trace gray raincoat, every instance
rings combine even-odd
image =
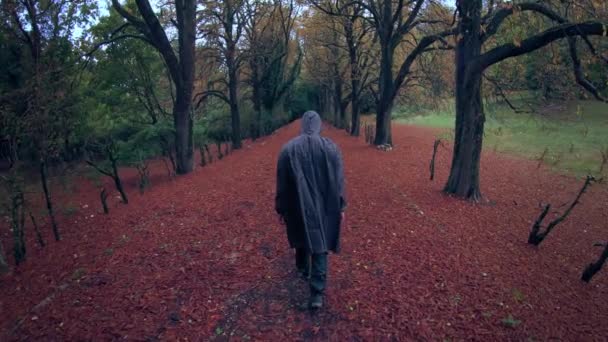
[[[341,217],[341,212],[345,207],[343,164],[339,149],[331,140],[320,136],[321,126],[321,119],[315,111],[307,111],[302,118],[301,134],[284,145],[278,158],[277,173],[276,212],[286,221],[289,244],[293,248],[302,248],[311,253],[323,253],[328,251],[339,252],[339,244]]]

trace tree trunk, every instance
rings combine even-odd
[[[253,108],[255,113],[255,119],[251,126],[253,126],[252,139],[254,140],[258,138],[263,134],[261,130],[262,124],[262,112],[260,84],[258,66],[258,62],[257,57],[253,57],[250,62],[250,66],[252,73],[251,79],[252,95]]]
[[[128,199],[126,193],[123,188],[121,180],[119,176],[117,164],[117,160],[112,156],[110,156],[110,158],[112,166],[112,171],[113,177],[112,177],[115,183],[115,185],[121,196],[122,200],[124,204],[128,204]]]
[[[342,86],[340,78],[339,80],[339,75],[336,74],[336,79],[334,82],[334,104],[333,102],[334,108],[334,125],[338,128],[342,128],[343,123],[342,118]]]
[[[170,143],[168,139],[163,135],[161,135],[160,138],[160,143],[163,154],[169,158],[171,165],[171,169],[169,173],[170,178],[175,173],[177,168],[175,159],[173,155],[173,148]]]
[[[9,169],[11,169],[17,162],[19,158],[18,157],[18,150],[16,138],[15,139],[12,135],[10,136],[9,137]]]
[[[468,63],[479,56],[481,52],[481,10],[482,4],[481,0],[461,2],[459,29],[460,38],[456,51],[456,119],[454,148],[450,176],[443,191],[468,199],[477,201],[481,199],[479,173],[485,117],[483,107],[481,90],[482,82],[482,71],[480,67]]]
[[[37,223],[36,222],[35,218],[31,212],[30,211],[29,215],[33,225],[36,236],[38,242],[41,247],[45,247],[45,243],[39,228]]]
[[[345,124],[346,124],[345,120],[346,114],[346,108],[349,102],[343,101],[343,88],[342,90],[343,81],[338,73],[336,75],[336,79],[334,87],[335,89],[335,97],[334,101],[335,113],[335,119],[336,121],[335,126],[340,129],[344,128]]]
[[[272,104],[272,107],[266,108],[267,113],[269,113],[272,119],[269,127],[266,133],[271,133],[283,124],[284,106],[284,98],[280,98]]]
[[[8,263],[7,263],[5,255],[4,249],[1,242],[0,243],[0,274],[2,274],[6,273],[9,269]]]
[[[262,113],[261,102],[258,93],[260,92],[254,88],[253,89],[253,106],[255,114],[254,130],[254,134],[252,138],[255,140],[255,139],[260,137],[263,135],[262,128]]]
[[[352,76],[351,84],[352,88],[351,109],[351,127],[350,132],[351,136],[360,136],[360,126],[359,99],[358,95],[359,89],[359,80],[355,78],[356,74]]]
[[[346,119],[346,111],[348,104],[348,102],[346,101],[342,101],[340,104],[339,110],[340,112],[340,128],[344,128],[347,126]]]
[[[393,58],[393,54],[390,47],[390,42],[381,42],[381,61],[379,98],[376,111],[376,131],[374,143],[376,145],[392,144],[391,131],[391,114],[393,102],[393,89],[394,83],[392,75]]]
[[[201,159],[200,165],[203,167],[205,167],[207,164],[205,152],[204,147],[202,144],[201,146],[199,146],[200,157]]]
[[[323,118],[332,119],[333,115],[333,111],[332,96],[328,95],[330,92],[326,85],[321,87],[321,92],[319,98],[320,105],[319,107],[321,115]]]
[[[344,29],[348,50],[350,70],[351,88],[351,115],[350,136],[359,136],[360,132],[359,103],[361,71],[359,66],[359,62],[357,56],[357,49],[358,47],[356,43],[353,28],[354,30],[355,15],[348,20],[344,20]]]
[[[234,149],[240,149],[242,145],[241,139],[240,116],[238,102],[238,78],[234,70],[230,73],[229,90],[230,107],[231,115],[232,141],[232,145]]]
[[[379,103],[377,107],[376,120],[376,132],[374,141],[374,145],[383,145],[387,144],[392,145],[391,128],[391,121],[392,101],[381,97]]]
[[[141,19],[124,8],[118,0],[112,0],[113,8],[134,27],[144,34],[151,44],[161,55],[169,72],[175,88],[176,96],[173,106],[173,113],[175,130],[176,172],[180,174],[185,174],[190,172],[194,169],[191,105],[194,82],[195,68],[195,45],[197,30],[197,2],[193,0],[175,1],[175,16],[173,20],[177,29],[178,55],[175,54],[174,48],[153,8],[148,0],[137,0],[136,3]]]
[[[109,210],[107,204],[107,198],[108,196],[104,187],[101,191],[100,194],[100,200],[103,208],[104,214],[109,214]]]
[[[229,103],[231,115],[232,145],[234,149],[240,149],[242,145],[241,140],[240,116],[238,102],[238,87],[239,83],[237,63],[235,59],[236,49],[235,42],[227,41],[228,46],[226,52],[226,62],[228,69],[228,81]]]
[[[235,100],[234,101],[231,99],[230,109],[231,109],[232,133],[232,145],[234,149],[240,149],[242,146],[241,136],[240,119],[240,114],[238,104],[238,99],[236,99],[236,88],[234,91]],[[232,97],[233,91],[231,88],[230,92]]]
[[[213,157],[211,153],[208,145],[206,144],[204,144],[204,148],[208,157],[208,162],[210,165],[213,161]]]
[[[24,216],[24,201],[23,192],[13,194],[11,209],[13,235],[14,243],[14,252],[15,264],[18,265],[26,259],[26,248],[24,232],[25,221]]]
[[[223,155],[221,147],[222,142],[220,141],[216,141],[217,153],[218,160],[219,160],[223,159]]]
[[[46,170],[46,165],[44,161],[41,161],[40,165],[40,169],[41,181],[42,185],[48,212],[51,222],[53,233],[56,241],[60,241],[61,239],[55,217],[52,203],[50,193],[48,188],[48,184]]]
[[[339,67],[338,62],[334,66],[334,79],[332,83],[334,88],[333,90],[334,100],[333,106],[334,118],[334,126],[341,129],[344,124],[343,117],[342,102],[342,80],[340,76]],[[337,50],[335,53],[338,54]]]
[[[359,105],[357,100],[354,100],[351,104],[351,120],[350,135],[353,136],[359,136],[360,134],[360,120]]]
[[[190,111],[191,107],[191,102],[189,97],[186,98],[184,95],[180,95],[181,89],[178,89],[176,99],[173,110],[175,130],[176,168],[176,173],[181,174],[186,174],[192,171],[194,166],[193,155],[193,139],[192,132],[193,124]]]
[[[588,282],[592,279],[595,274],[601,270],[604,264],[608,258],[608,242],[607,242],[604,247],[605,247],[599,259],[595,262],[588,265],[585,269],[582,275],[581,279],[586,282]]]
[[[176,1],[176,5],[181,4],[183,10],[176,9],[178,22],[182,25],[179,31],[179,69],[181,82],[177,83],[181,86],[176,86],[176,104],[174,107],[174,115],[176,123],[176,152],[178,152],[177,161],[177,173],[184,174],[191,172],[194,168],[193,133],[193,123],[191,110],[192,104],[192,98],[194,87],[194,75],[196,74],[195,55],[195,45],[197,32],[196,9],[196,1],[192,0]]]

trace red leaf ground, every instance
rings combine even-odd
[[[595,184],[572,214],[538,249],[526,244],[528,231],[539,210],[539,201],[562,204],[574,197],[582,182],[535,167],[537,163],[486,152],[482,162],[482,192],[493,202],[477,206],[440,193],[449,169],[450,150],[439,149],[435,182],[428,182],[428,165],[434,138],[434,131],[397,125],[392,135],[397,148],[387,153],[376,150],[336,129],[324,132],[341,145],[345,160],[349,207],[342,239],[343,253],[331,257],[327,308],[313,315],[299,307],[307,297],[306,285],[296,277],[285,235],[273,211],[275,163],[280,146],[298,132],[297,123],[188,175],[169,180],[161,163],[155,163],[152,188],[142,196],[136,194],[136,172],[124,170],[131,199],[128,206],[121,205],[112,193],[111,215],[100,214],[98,191],[83,178],[72,193],[55,192],[56,200],[79,208],[73,215],[62,215],[59,225],[65,238],[42,249],[35,246],[31,235],[27,262],[0,280],[0,340],[99,340],[116,339],[151,340],[199,339],[330,340],[605,340],[608,335],[608,270],[601,271],[589,285],[579,281],[583,268],[602,252],[592,244],[608,240],[608,188]],[[3,228],[2,240],[7,251],[11,239]],[[50,240],[49,227],[44,225],[45,237]]]

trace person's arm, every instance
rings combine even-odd
[[[336,178],[338,181],[338,188],[340,199],[340,206],[341,212],[344,212],[347,206],[346,195],[345,197],[344,175],[344,171],[343,160],[339,149],[336,147],[336,174],[337,172]]]
[[[287,196],[288,192],[290,168],[289,161],[289,157],[286,149],[283,149],[280,154],[278,159],[277,168],[276,197],[275,195],[275,209],[278,214],[284,219],[287,213]]]

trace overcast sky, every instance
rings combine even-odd
[[[111,5],[111,1],[107,0],[101,0],[97,3],[99,4],[100,12],[101,15],[107,15],[108,11],[108,9]],[[450,6],[454,7],[455,5],[456,0],[439,0],[442,2]],[[161,0],[150,0],[151,5],[156,9]]]

